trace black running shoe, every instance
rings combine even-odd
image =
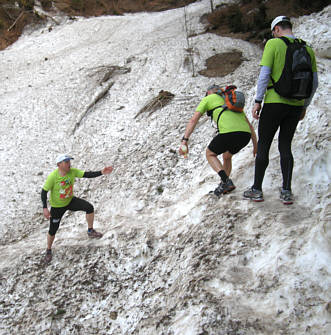
[[[47,249],[46,251],[45,258],[44,258],[46,263],[50,263],[52,259],[52,253],[51,249]]]
[[[264,201],[263,194],[263,192],[259,190],[255,189],[252,186],[251,188],[244,192],[243,194],[244,198],[246,198],[256,202],[260,202]]]
[[[292,192],[289,190],[285,190],[281,188],[280,189],[280,198],[282,201],[284,205],[288,205],[293,204],[294,201]]]
[[[92,229],[92,230],[87,232],[88,236],[91,238],[100,238],[104,235],[102,233],[95,231],[97,230]]]
[[[226,182],[221,182],[218,187],[214,190],[214,194],[219,197],[223,194],[229,193],[235,189],[235,186],[230,178],[228,178]]]

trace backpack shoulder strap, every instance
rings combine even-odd
[[[212,120],[214,110],[215,110],[222,107],[227,106],[225,105],[220,105],[218,106],[217,106],[212,109],[207,111],[207,116],[211,117]]]
[[[290,42],[286,37],[282,36],[278,38],[281,39],[283,42],[284,40],[284,42],[287,46],[291,43]]]
[[[218,127],[219,120],[224,111],[228,109],[227,105],[223,105],[222,108],[223,106],[223,110],[219,113],[216,124],[217,125],[217,129]]]
[[[216,124],[218,128],[218,124],[220,117],[224,111],[228,109],[227,105],[225,104],[223,105],[221,105],[216,107],[211,110],[207,111],[207,115],[211,118],[211,123],[213,120],[213,113],[216,109],[221,108],[223,108],[221,112],[219,113],[216,123]]]
[[[282,36],[278,38],[281,39],[286,45],[287,46],[291,45],[290,44],[290,42],[286,37]],[[267,87],[267,90],[274,88],[275,81],[270,74],[271,82],[272,80],[272,85]]]
[[[298,38],[297,38],[296,37],[294,41],[299,44],[303,46],[306,46],[307,45],[306,41],[303,40]]]
[[[298,43],[302,45],[306,45],[306,42],[303,40],[302,39],[294,38],[294,42]],[[278,38],[282,40],[286,43],[287,46],[289,46],[291,42],[290,43],[289,39],[283,36]]]

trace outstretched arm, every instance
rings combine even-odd
[[[181,145],[186,145],[187,147],[187,152],[183,152],[181,148],[179,149],[179,153],[182,155],[187,155],[188,151],[188,140],[195,128],[201,116],[201,113],[197,111],[193,114],[193,115],[191,119],[189,121],[186,127],[186,129],[183,138],[186,138],[187,140],[182,140]]]
[[[94,178],[103,175],[109,174],[113,171],[113,167],[112,166],[108,166],[99,171],[90,171],[84,172],[83,178]]]

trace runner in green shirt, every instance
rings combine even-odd
[[[85,200],[78,198],[73,195],[74,184],[76,178],[93,178],[111,173],[113,169],[111,166],[106,167],[100,171],[87,172],[71,167],[70,161],[74,158],[65,154],[61,154],[56,160],[58,168],[49,174],[42,189],[41,196],[43,207],[43,214],[50,222],[50,226],[47,238],[47,247],[45,259],[47,263],[51,261],[52,257],[51,249],[62,217],[67,210],[74,211],[85,211],[88,225],[88,229],[87,233],[90,238],[101,238],[102,234],[93,228],[94,216],[94,206]],[[49,212],[47,205],[47,192],[51,191],[50,200],[51,208]]]
[[[261,62],[261,71],[258,79],[256,99],[252,111],[252,117],[259,120],[258,133],[259,137],[257,154],[255,162],[255,173],[253,186],[244,192],[244,197],[257,202],[265,200],[263,199],[262,184],[266,169],[269,163],[269,152],[274,136],[279,128],[278,143],[278,147],[280,154],[280,161],[283,180],[282,186],[280,189],[280,199],[286,205],[292,204],[294,200],[291,188],[292,174],[294,163],[291,147],[292,141],[298,122],[304,118],[308,106],[311,102],[318,85],[318,79],[315,55],[311,47],[305,46],[310,58],[313,73],[312,90],[310,96],[305,99],[292,99],[281,96],[275,91],[271,77],[276,83],[281,76],[285,64],[287,45],[280,37],[284,37],[292,44],[295,38],[292,31],[292,25],[289,18],[285,16],[278,16],[273,21],[271,25],[271,30],[274,38],[269,40],[265,46]],[[264,100],[263,108],[261,109],[263,98]]]
[[[212,85],[207,90],[206,96],[200,102],[193,116],[188,123],[180,146],[179,153],[185,157],[188,152],[188,141],[190,136],[194,130],[201,116],[208,111],[214,110],[212,115],[214,120],[217,124],[218,130],[218,135],[213,138],[206,150],[206,157],[208,162],[212,168],[221,178],[221,182],[213,192],[218,197],[235,189],[233,182],[229,177],[232,169],[232,156],[237,153],[248,144],[251,138],[253,143],[253,154],[255,157],[257,146],[256,135],[254,129],[247,118],[244,112],[238,113],[221,107],[226,103],[220,95],[215,93],[221,88],[217,85]],[[219,160],[217,156],[222,154],[223,163]],[[242,107],[245,101],[243,96]]]

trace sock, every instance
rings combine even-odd
[[[220,176],[222,181],[225,182],[227,181],[228,177],[225,172],[224,170],[220,170],[218,173],[219,177]]]
[[[94,228],[88,228],[88,232],[91,232],[93,229]]]

